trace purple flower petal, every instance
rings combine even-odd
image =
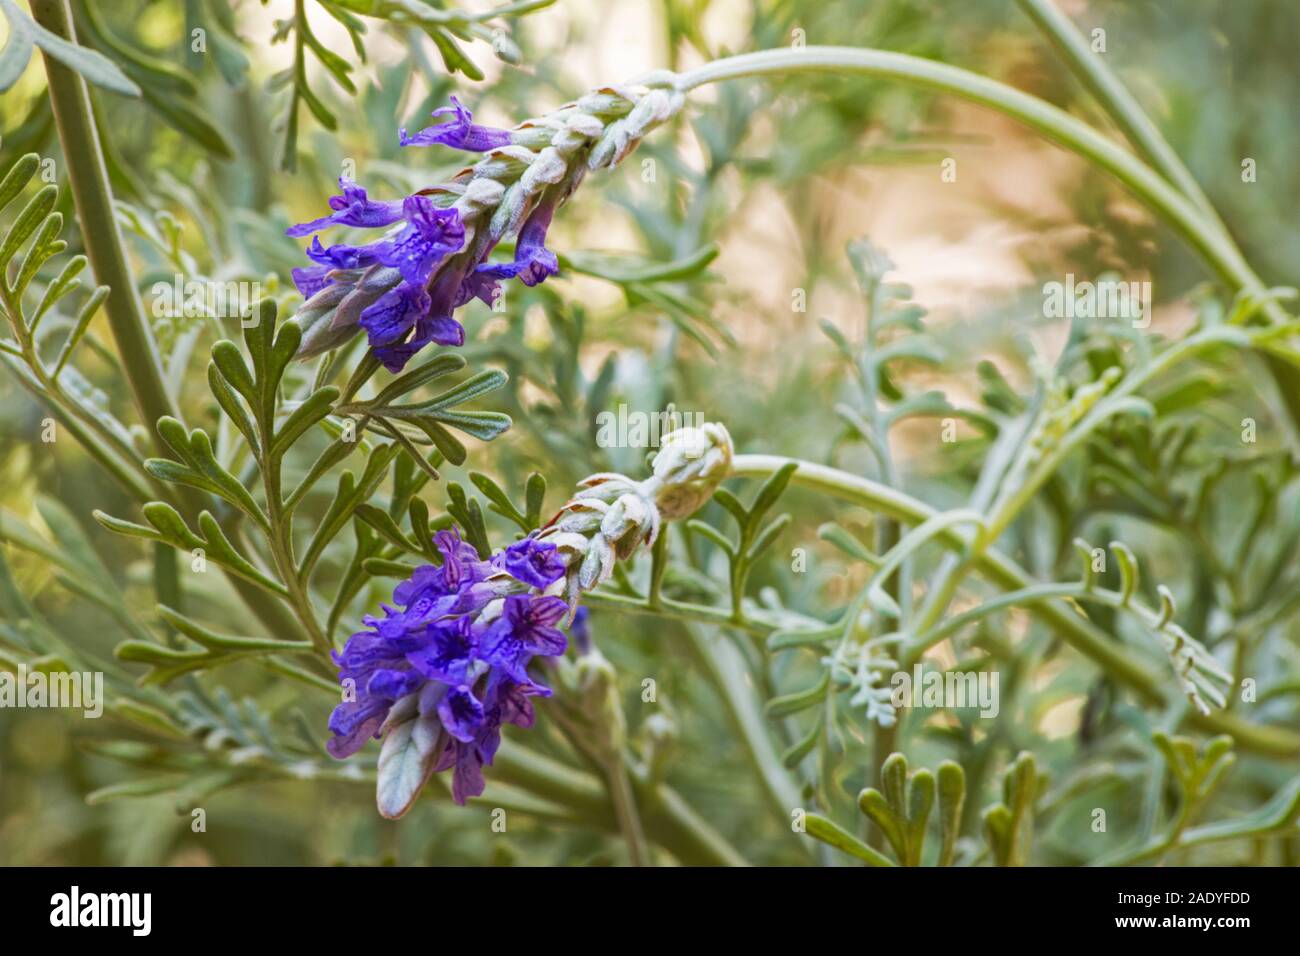
[[[397,662],[405,652],[394,645],[391,639],[379,632],[363,631],[355,634],[350,637],[341,653],[336,652],[334,656],[336,661],[344,670],[353,671],[368,670],[380,665]]]
[[[478,552],[474,546],[463,540],[456,529],[438,531],[433,537],[433,543],[443,557],[442,573],[448,590],[457,590],[465,583],[473,583],[484,580],[492,571],[492,565],[488,562],[480,560]]]
[[[422,565],[413,572],[412,577],[402,582],[394,589],[393,600],[409,610],[414,602],[427,599],[432,596],[443,596],[451,593],[445,584],[445,578],[441,569],[433,565]]]
[[[438,715],[450,736],[459,741],[467,743],[475,740],[484,722],[484,706],[473,694],[467,685],[461,684],[446,694],[438,706]]]
[[[362,311],[358,321],[361,327],[366,330],[369,343],[373,348],[403,340],[429,307],[429,296],[421,288],[402,282]]]
[[[299,237],[336,225],[343,225],[370,228],[388,226],[400,220],[403,214],[401,203],[396,201],[370,201],[365,190],[344,176],[339,178],[341,195],[330,197],[328,204],[335,212],[327,216],[293,226],[286,230],[286,236]]]
[[[387,245],[383,242],[360,246],[344,244],[334,244],[327,248],[320,243],[319,237],[313,237],[313,241],[305,251],[307,257],[322,265],[338,269],[352,269],[363,268],[379,261],[378,255],[382,247]]]
[[[528,216],[520,230],[516,247],[515,258],[512,263],[487,263],[477,267],[476,274],[493,279],[517,278],[527,286],[531,287],[558,273],[559,269],[557,256],[544,246],[546,235],[559,202],[559,191],[552,191],[542,199]]]
[[[366,690],[368,694],[395,700],[414,692],[424,683],[424,676],[415,670],[380,669],[374,672],[367,683]]]
[[[423,129],[409,137],[404,127],[399,130],[399,145],[404,146],[421,146],[442,145],[467,151],[484,152],[507,145],[511,142],[511,133],[507,130],[473,124],[471,112],[462,105],[456,97],[451,96],[451,106],[439,108],[431,114],[435,117],[449,114],[453,117],[450,121]]]
[[[392,704],[373,700],[342,703],[335,708],[329,720],[329,728],[336,736],[326,743],[327,751],[337,759],[344,759],[360,750],[368,740],[376,737]]]
[[[459,684],[465,679],[469,665],[476,655],[478,647],[478,636],[474,633],[468,616],[428,626],[429,641],[426,647],[407,656],[406,660],[421,674],[428,679],[450,684]]]
[[[553,625],[565,617],[568,612],[568,605],[562,598],[554,596],[532,598],[529,610],[529,619],[533,626]],[[563,647],[555,653],[563,653]]]
[[[506,597],[501,615],[485,631],[481,639],[481,657],[519,683],[528,681],[526,670],[527,662],[535,655],[552,656],[564,653],[567,643],[566,635],[550,625],[567,615],[568,605],[560,597],[539,597],[528,595],[512,595]]]
[[[498,556],[495,563],[517,580],[530,586],[544,589],[565,574],[566,566],[555,545],[549,542],[540,542],[530,537],[514,543]]]
[[[454,767],[452,793],[454,801],[463,806],[469,798],[480,795],[486,787],[482,772],[483,759],[477,745],[450,739],[433,772],[439,772]]]
[[[411,358],[431,342],[443,345],[460,346],[464,341],[464,329],[452,316],[455,298],[461,284],[465,265],[455,267],[447,266],[439,270],[434,278],[429,292],[430,304],[426,313],[416,319],[414,329],[409,339],[373,348],[373,353],[389,371],[399,372]]]
[[[394,240],[376,244],[375,252],[377,259],[385,265],[398,269],[408,283],[423,290],[431,276],[435,265],[447,255],[460,249],[464,242],[465,230],[458,211],[453,208],[439,208],[426,196],[416,194],[403,200],[403,215],[407,224]]]
[[[494,277],[485,274],[480,270],[484,267],[480,266],[465,278],[461,285],[456,301],[456,307],[463,305],[475,298],[479,299],[485,304],[491,307],[496,305],[500,291],[500,285]]]
[[[314,265],[305,267],[296,267],[291,270],[291,277],[296,287],[306,300],[332,283],[329,274],[336,268],[331,265]]]

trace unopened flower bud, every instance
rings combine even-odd
[[[615,545],[617,555],[621,560],[630,557],[641,543],[657,530],[657,516],[652,518],[652,506],[637,494],[623,494],[609,507],[601,524],[601,533]]]
[[[566,569],[563,592],[572,607],[582,592],[591,590],[609,578],[619,560],[631,558],[642,545],[652,546],[658,537],[663,520],[686,517],[700,508],[730,471],[733,451],[729,435],[721,424],[707,424],[701,428],[680,428],[664,436],[653,464],[654,474],[644,481],[636,481],[624,475],[610,472],[591,475],[538,535],[538,541],[554,544]]]
[[[576,500],[567,504],[553,523],[553,527],[560,532],[586,534],[601,528],[604,519],[609,509],[609,505],[602,501],[597,500],[583,501]]]
[[[584,744],[594,751],[592,755],[604,761],[619,760],[626,743],[626,724],[618,693],[617,674],[613,666],[596,648],[572,661],[560,660],[557,668],[561,694],[557,698],[584,726]]]
[[[304,334],[295,358],[304,360],[335,348],[362,330],[359,321],[361,313],[391,289],[398,276],[397,269],[374,266],[364,270],[338,270],[331,274],[335,281],[312,296],[294,315]]]
[[[732,469],[733,446],[726,428],[719,423],[708,423],[700,428],[689,427],[678,429],[665,435],[653,462],[653,473],[659,484],[656,494],[656,502],[664,519],[677,520],[687,517],[701,508]]]
[[[597,532],[590,540],[586,555],[580,568],[577,580],[580,590],[590,590],[606,580],[612,573],[617,558],[613,547],[603,534]]]

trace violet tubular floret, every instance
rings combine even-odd
[[[449,106],[433,110],[432,117],[451,116],[449,121],[425,128],[409,137],[405,128],[399,129],[399,145],[404,146],[427,146],[440,145],[472,152],[485,152],[511,144],[511,131],[472,123],[472,113],[462,105],[456,97],[452,95]]]

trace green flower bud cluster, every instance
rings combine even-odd
[[[1066,396],[1063,382],[1055,381],[1052,393],[1048,397],[1047,408],[1040,422],[1029,439],[1028,462],[1035,462],[1062,440],[1079,421],[1083,419],[1110,390],[1123,374],[1119,366],[1111,366],[1095,381],[1080,385],[1072,395]]]
[[[733,445],[724,425],[709,422],[700,428],[681,428],[665,435],[652,462],[652,476],[640,482],[618,473],[597,473],[580,482],[579,489],[539,535],[539,539],[555,544],[569,567],[565,580],[566,596],[572,605],[581,592],[590,590],[609,578],[617,561],[631,557],[641,545],[653,546],[664,520],[682,520],[701,508],[731,470]]]
[[[612,765],[619,763],[627,743],[627,725],[619,695],[616,669],[597,649],[592,648],[575,659],[558,658],[555,669],[556,703],[568,712],[566,716],[582,727],[582,740],[591,757],[601,764]]]

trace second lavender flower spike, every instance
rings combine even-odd
[[[421,566],[394,590],[393,600],[335,655],[344,697],[330,717],[329,753],[342,760],[356,753],[372,738],[382,738],[376,799],[380,813],[393,819],[406,813],[433,772],[452,770],[452,797],[461,804],[485,790],[483,768],[493,763],[505,724],[530,727],[534,719],[532,698],[551,696],[540,665],[567,652],[566,624],[579,642],[585,641],[584,617],[574,617],[581,594],[607,579],[617,562],[654,543],[664,521],[685,518],[703,506],[731,469],[733,448],[725,427],[709,423],[701,428],[683,428],[664,436],[650,477],[641,481],[610,473],[590,477],[544,528],[484,559],[454,531],[440,531],[434,539],[442,564]]]
[[[293,270],[293,280],[306,301],[295,316],[304,332],[298,358],[309,358],[334,349],[364,329],[372,353],[391,372],[399,372],[412,357],[429,344],[461,346],[465,334],[453,314],[475,296],[490,304],[498,293],[498,282],[514,278],[531,287],[558,273],[558,256],[544,244],[555,212],[571,196],[589,170],[609,168],[621,162],[650,130],[667,121],[682,107],[683,94],[663,88],[601,88],[550,113],[507,130],[474,124],[470,112],[456,99],[433,115],[449,118],[409,136],[404,128],[399,135],[402,146],[442,146],[484,154],[482,159],[449,179],[397,201],[372,200],[362,186],[340,179],[340,194],[328,200],[333,213],[289,228],[289,236],[301,237],[334,227],[390,228],[379,240],[360,245],[341,243],[325,246],[316,235],[306,252],[313,264]],[[488,260],[499,243],[511,236],[517,239],[514,257],[506,263]]]

